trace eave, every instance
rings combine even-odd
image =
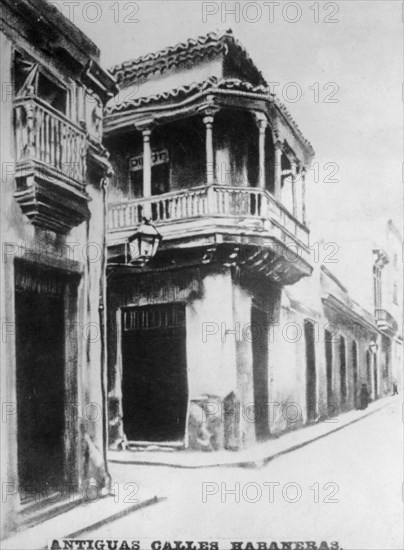
[[[350,319],[354,322],[375,333],[379,332],[376,325],[367,320],[363,317],[357,313],[348,305],[344,303],[332,294],[328,293],[327,295],[322,297],[322,302],[331,309],[338,313],[342,314]]]
[[[114,77],[99,65],[100,50],[92,41],[64,16],[58,8],[44,0],[2,0],[0,27],[15,40],[19,36],[26,40],[32,47],[39,50],[50,59],[51,58],[67,69],[72,76],[79,78],[100,96],[104,103],[118,91]]]
[[[207,101],[208,97],[219,106],[228,106],[233,108],[261,110],[266,113],[274,129],[279,129],[279,124],[276,119],[280,119],[284,125],[288,127],[300,145],[306,157],[306,165],[310,162],[314,155],[313,147],[304,136],[291,116],[275,96],[262,86],[254,86],[249,83],[235,79],[223,79],[218,81],[216,76],[202,82],[192,84],[151,96],[138,98],[125,104],[107,106],[104,119],[104,133],[106,137],[123,129],[135,126],[144,119],[154,119],[156,123],[185,118],[197,114]]]

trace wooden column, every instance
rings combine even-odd
[[[151,185],[152,181],[151,176],[152,165],[150,140],[151,136],[151,127],[142,130],[143,142],[143,197],[148,198],[152,196],[152,190]],[[149,202],[145,202],[143,214],[146,219],[149,219],[151,216],[151,206]]]
[[[268,120],[264,114],[260,112],[254,113],[259,132],[259,176],[258,187],[265,190],[266,184],[266,174],[265,151],[265,143],[266,129],[268,124]]]
[[[298,216],[297,207],[297,199],[296,190],[297,168],[297,163],[294,159],[290,161],[291,165],[291,177],[292,193],[293,215],[296,220]]]
[[[211,186],[214,182],[215,177],[214,170],[214,159],[213,136],[213,131],[214,113],[211,113],[203,117],[203,121],[205,125],[206,131],[206,168],[207,184]]]
[[[275,198],[279,201],[281,201],[281,170],[282,148],[282,144],[280,141],[276,141],[274,145],[275,150],[274,171],[274,188]]]
[[[306,169],[302,167],[301,174],[301,183],[302,203],[302,220],[303,224],[306,224]]]

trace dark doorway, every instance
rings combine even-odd
[[[372,390],[373,388],[372,379],[372,368],[371,370],[372,355],[370,350],[366,350],[366,376],[369,393],[371,396],[373,392]]]
[[[358,396],[358,350],[356,341],[352,341],[352,360],[353,382],[353,401],[354,407],[356,407]]]
[[[25,278],[17,275],[15,301],[16,335],[18,435],[18,472],[20,485],[26,495],[40,492],[42,494],[59,489],[64,479],[65,387],[65,357],[64,282],[57,274],[49,272],[26,273]],[[25,280],[25,289],[19,287],[18,280]]]
[[[347,390],[346,367],[346,349],[345,338],[342,336],[340,336],[339,346],[340,366],[340,388],[341,406],[345,406],[346,402],[347,394]]]
[[[327,412],[327,416],[332,416],[335,412],[335,405],[332,401],[333,395],[333,364],[332,333],[326,329],[324,334],[325,342],[326,368],[327,394],[327,404],[328,408]]]
[[[165,304],[155,306],[137,307],[124,310],[122,318],[122,353],[123,371],[122,382],[124,431],[129,441],[146,442],[183,442],[185,438],[188,397],[186,350],[185,304]]]
[[[253,366],[254,407],[255,409],[255,430],[257,440],[262,440],[268,437],[270,431],[269,426],[268,409],[269,405],[268,398],[268,332],[269,328],[268,313],[262,309],[253,305],[251,309],[251,324],[252,344]]]
[[[307,417],[307,421],[313,421],[316,419],[317,411],[316,386],[316,375],[315,352],[315,329],[314,324],[310,321],[305,320],[304,327],[306,351],[306,395]]]
[[[375,354],[373,354],[373,359],[374,379],[374,398],[377,399],[378,395],[378,368],[377,355]]]

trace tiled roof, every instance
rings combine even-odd
[[[106,114],[111,114],[115,112],[123,111],[129,108],[135,108],[157,102],[189,96],[195,93],[206,91],[213,92],[218,89],[226,89],[243,91],[253,93],[259,93],[267,96],[269,92],[268,88],[264,86],[254,86],[248,82],[237,79],[219,79],[213,76],[208,79],[201,82],[196,82],[156,94],[137,98],[132,98],[128,100],[123,99],[122,101],[111,100],[106,109]],[[129,91],[128,95],[129,98],[132,94]]]
[[[152,95],[135,98],[131,98],[127,100],[123,99],[118,102],[115,99],[110,101],[105,110],[106,115],[151,104],[171,99],[175,99],[191,95],[200,91],[206,90],[211,88],[213,84],[217,81],[217,77],[212,77],[207,80],[200,82],[190,84]],[[129,98],[132,94],[129,89],[128,94]]]
[[[236,48],[238,54],[242,57],[244,62],[254,71],[260,84],[266,84],[264,77],[254,63],[246,50],[234,36],[231,29],[224,31],[212,32],[194,39],[189,39],[174,46],[168,47],[158,51],[150,53],[133,60],[126,61],[111,68],[110,71],[117,80],[118,84],[123,85],[145,78],[154,73],[161,73],[170,69],[190,62],[195,63],[195,61],[221,54],[227,54],[231,45]]]

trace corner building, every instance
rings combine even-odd
[[[313,150],[282,103],[270,92],[261,73],[232,32],[212,33],[113,67],[112,72],[121,88],[119,94],[108,103],[105,114],[104,137],[115,172],[108,194],[108,240],[110,269],[108,277],[108,316],[109,412],[117,421],[109,434],[112,448],[124,439],[135,445],[159,444],[180,448],[239,449],[270,436],[271,428],[267,404],[275,391],[271,374],[277,345],[270,336],[272,326],[278,325],[285,289],[312,274],[305,209],[305,174],[313,157]],[[122,266],[125,244],[144,219],[150,219],[164,238],[155,257],[143,268]],[[260,411],[252,423],[247,414],[236,414],[246,408]],[[306,409],[306,391],[294,397]]]

